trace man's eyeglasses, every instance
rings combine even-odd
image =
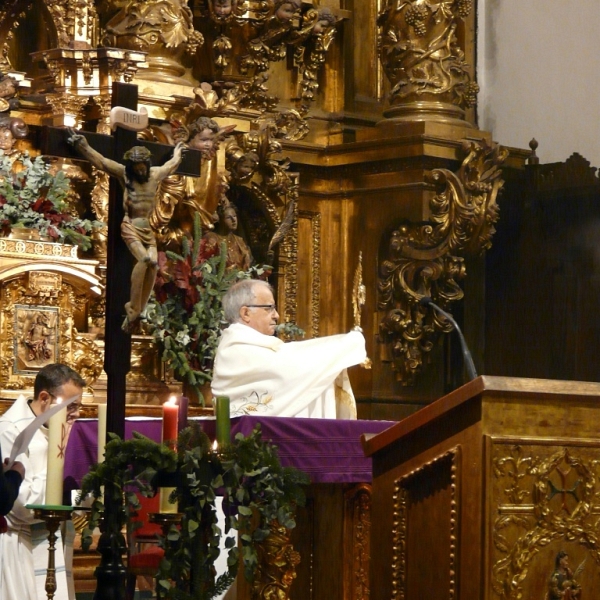
[[[73,402],[67,406],[67,411],[68,413],[72,413],[80,411],[82,407],[82,402],[80,401],[77,401]],[[50,397],[55,401],[50,404],[54,405],[58,404],[56,402],[57,396],[54,395],[49,393]]]
[[[248,304],[250,305],[246,305],[246,307],[253,308],[263,308],[267,310],[269,312],[274,312],[278,309],[276,309],[276,304]]]

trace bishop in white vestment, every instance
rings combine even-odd
[[[231,324],[223,333],[215,356],[212,390],[215,395],[230,396],[232,416],[245,414],[270,416],[356,419],[356,404],[345,368],[362,363],[366,359],[365,340],[360,331],[303,341],[286,343],[273,336],[278,317],[271,288],[265,281],[245,280],[234,285],[224,297],[223,302],[226,318]]]

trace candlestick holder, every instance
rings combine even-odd
[[[44,521],[46,528],[49,532],[48,539],[49,543],[48,552],[48,564],[45,585],[45,589],[48,600],[53,600],[57,588],[56,579],[55,557],[57,536],[56,533],[61,522],[65,521],[70,518],[71,514],[74,510],[72,506],[57,506],[35,505],[28,505],[27,508],[32,509],[36,518]]]

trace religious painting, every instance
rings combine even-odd
[[[14,338],[14,373],[19,374],[31,373],[38,370],[49,364],[57,362],[60,356],[58,344],[58,331],[59,311],[58,307],[48,307],[21,305],[16,305],[15,310],[14,330],[16,334]]]

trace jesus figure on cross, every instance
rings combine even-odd
[[[128,331],[144,309],[152,291],[157,271],[157,248],[154,232],[150,226],[149,219],[156,203],[156,196],[159,183],[177,170],[186,149],[182,141],[174,147],[173,157],[160,167],[151,166],[151,152],[143,146],[135,146],[124,154],[125,165],[106,158],[90,146],[84,136],[70,128],[69,143],[95,167],[108,173],[119,181],[125,191],[123,196],[125,216],[121,225],[121,235],[137,262],[132,271],[130,301],[125,304],[126,317],[122,327]]]

